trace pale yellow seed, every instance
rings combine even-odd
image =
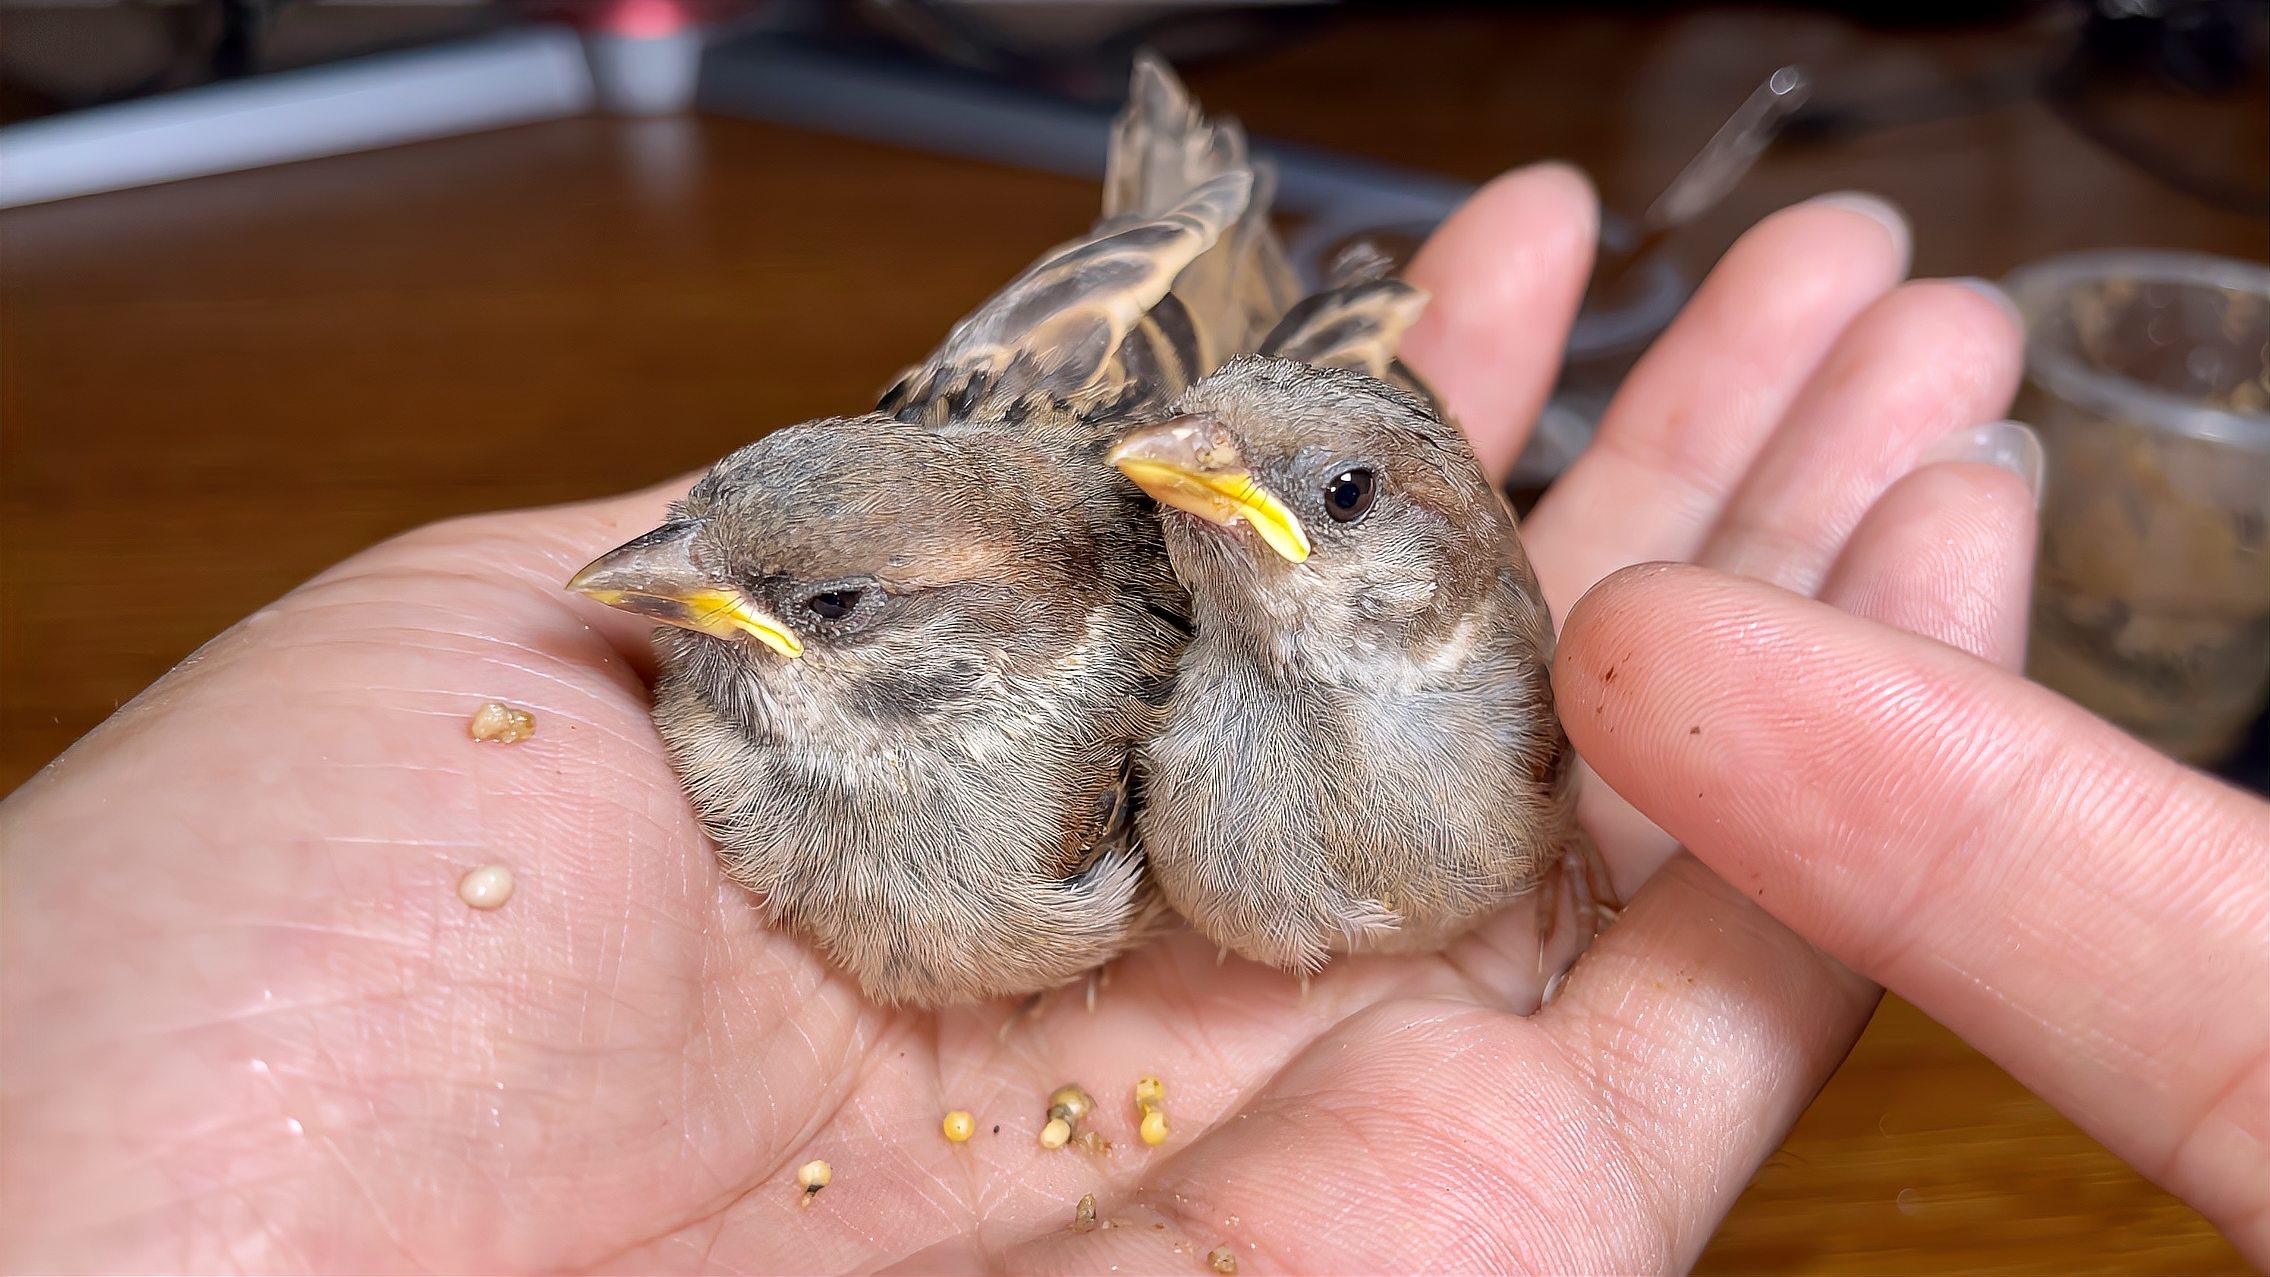
[[[1165,1112],[1161,1109],[1154,1107],[1146,1109],[1139,1125],[1139,1135],[1146,1144],[1156,1146],[1164,1144],[1169,1138],[1168,1122]]]
[[[803,1192],[799,1205],[808,1207],[812,1199],[832,1182],[832,1167],[827,1161],[815,1159],[801,1166],[797,1173],[797,1181]]]
[[[1072,1131],[1069,1123],[1061,1118],[1051,1118],[1040,1131],[1039,1142],[1044,1148],[1059,1149],[1065,1146],[1071,1138]]]
[[[1150,1108],[1163,1102],[1163,1082],[1155,1076],[1145,1076],[1138,1079],[1134,1087],[1134,1100],[1140,1108]]]
[[[1208,1252],[1207,1261],[1209,1266],[1214,1272],[1227,1275],[1235,1275],[1238,1267],[1236,1255],[1228,1245],[1220,1245]]]
[[[461,900],[470,907],[481,910],[493,910],[505,904],[514,892],[516,884],[512,872],[505,866],[492,864],[481,866],[467,872],[459,881],[457,890]]]
[[[1065,1084],[1052,1093],[1048,1101],[1050,1115],[1076,1124],[1093,1109],[1093,1098],[1076,1084]]]
[[[535,718],[527,711],[493,701],[481,705],[468,722],[468,733],[475,741],[514,744],[529,738],[535,733]]]
[[[945,1138],[954,1143],[966,1142],[974,1132],[974,1119],[968,1111],[954,1110],[945,1114],[942,1127]]]

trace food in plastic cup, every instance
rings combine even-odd
[[[2017,414],[2041,430],[2047,473],[2029,660],[2030,675],[2172,754],[2196,762],[2213,762],[2238,746],[2270,687],[2270,267],[2193,253],[2111,249],[2059,257],[2020,268],[2004,282],[2027,320],[2026,384]]]

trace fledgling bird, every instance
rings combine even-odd
[[[1112,140],[1103,217],[1087,236],[1053,251],[956,326],[936,352],[887,392],[876,412],[782,428],[718,462],[654,530],[590,564],[570,588],[662,621],[654,718],[686,789],[732,874],[883,1002],[931,1006],[1044,990],[1087,973],[1139,938],[1158,910],[1132,836],[1134,748],[1154,730],[1189,625],[1150,504],[1103,461],[1120,432],[1268,331],[1295,295],[1267,216],[1267,183],[1234,124],[1208,124],[1163,64],[1143,58]]]
[[[1572,752],[1553,710],[1549,673],[1555,631],[1508,505],[1484,476],[1469,444],[1393,354],[1425,297],[1401,281],[1372,277],[1305,301],[1255,355],[1233,360],[1176,399],[1169,419],[1131,431],[1111,460],[1162,505],[1166,544],[1196,623],[1162,727],[1146,752],[1140,838],[1160,891],[1201,933],[1242,956],[1290,969],[1313,971],[1333,952],[1429,952],[1554,877],[1579,898],[1606,898],[1605,874],[1574,818]]]

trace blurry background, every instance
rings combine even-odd
[[[2026,276],[2045,376],[2020,409],[2051,428],[2053,475],[2035,667],[2134,727],[2262,786],[2261,680],[2270,677],[2269,328],[2270,114],[2260,0],[2051,0],[1843,5],[1031,5],[604,2],[380,4],[213,0],[205,3],[0,4],[0,207],[0,311],[0,789],[11,788],[206,638],[322,567],[393,532],[448,515],[606,494],[685,472],[774,425],[861,406],[977,299],[1093,216],[1105,120],[1138,44],[1167,52],[1211,110],[1238,114],[1281,162],[1295,243],[1311,260],[1365,227],[1408,243],[1474,182],[1538,157],[1581,163],[1620,221],[1539,447],[1519,482],[1538,485],[1582,435],[1629,358],[1732,236],[1772,208],[1839,187],[1880,191],[1914,219],[1917,274],[1994,276],[2072,250],[2147,247],[2235,258],[2229,270],[2130,257]],[[1706,1271],[2243,1272],[2213,1233],[1939,1028],[1894,999],[1724,1227]]]

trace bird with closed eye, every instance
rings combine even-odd
[[[1399,280],[1372,276],[1308,299],[1262,345],[1267,354],[1234,359],[1177,398],[1167,419],[1132,431],[1111,453],[1114,464],[1162,504],[1166,545],[1196,625],[1160,730],[1146,749],[1140,836],[1160,891],[1202,933],[1241,956],[1306,973],[1338,952],[1429,952],[1551,880],[1579,905],[1605,906],[1609,889],[1594,847],[1575,823],[1573,753],[1554,713],[1549,673],[1555,631],[1508,505],[1484,476],[1470,445],[1393,353],[1425,297]],[[1539,907],[1541,929],[1561,914],[1557,898]]]
[[[927,1007],[1044,990],[1080,976],[1135,943],[1159,914],[1133,833],[1135,748],[1155,730],[1188,629],[1186,596],[1167,564],[1151,504],[1104,461],[1117,435],[1267,332],[1297,296],[1267,219],[1267,187],[1235,125],[1206,122],[1163,64],[1143,58],[1112,140],[1103,217],[1088,235],[1052,252],[966,318],[870,412],[779,429],[716,463],[655,529],[591,563],[570,588],[661,622],[654,717],[679,776],[732,874],[883,1002]]]

